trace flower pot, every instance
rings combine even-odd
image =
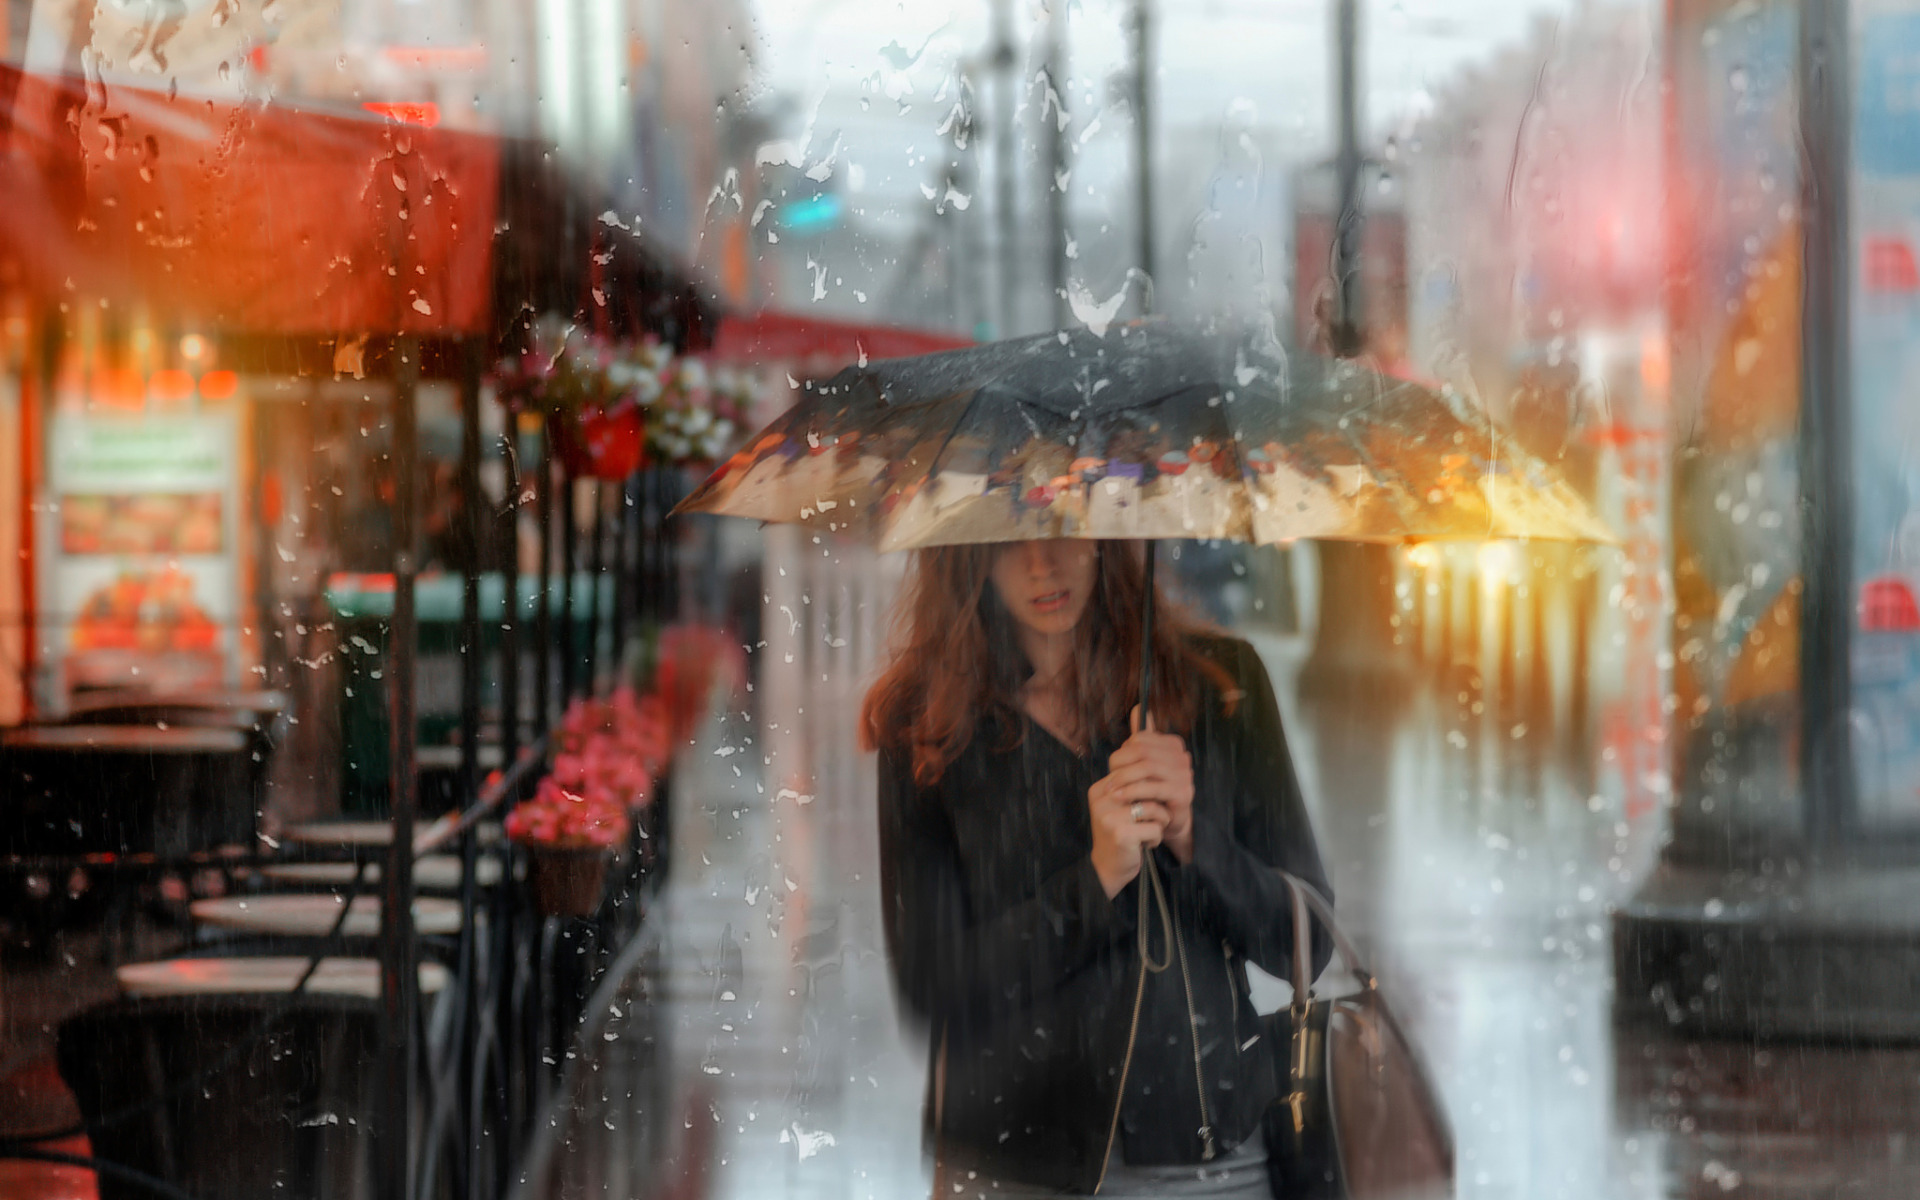
[[[536,910],[544,916],[573,917],[590,917],[598,910],[604,893],[609,851],[603,847],[570,847],[530,844],[528,848],[530,854],[528,882]]]
[[[645,428],[642,413],[637,406],[627,402],[609,411],[590,413],[583,417],[580,431],[594,477],[614,481],[623,480],[640,468],[644,460]]]
[[[633,403],[623,403],[609,410],[593,409],[572,417],[557,414],[549,418],[549,434],[555,449],[568,471],[576,477],[618,481],[626,478],[644,464],[645,424],[641,410]]]

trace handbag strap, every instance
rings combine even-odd
[[[1331,905],[1313,886],[1284,870],[1277,871],[1289,890],[1293,920],[1294,952],[1292,958],[1292,982],[1296,1005],[1312,999],[1312,923],[1316,918],[1333,940],[1337,952],[1350,973],[1366,988],[1374,987],[1374,977],[1362,962],[1352,944],[1335,921]]]

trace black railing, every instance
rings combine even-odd
[[[306,962],[292,991],[304,991],[327,955],[376,953],[380,966],[377,1112],[373,1114],[374,1194],[382,1200],[504,1196],[517,1178],[532,1134],[554,1096],[589,994],[604,986],[638,931],[664,862],[669,782],[661,780],[621,870],[613,872],[599,911],[590,918],[540,917],[521,886],[526,854],[504,838],[499,823],[545,769],[554,721],[570,702],[618,680],[626,636],[676,615],[679,565],[667,514],[685,487],[678,471],[652,470],[597,487],[591,527],[576,528],[571,481],[542,450],[530,470],[522,471],[517,428],[504,439],[507,491],[499,508],[480,502],[479,372],[463,371],[461,465],[471,546],[463,565],[458,773],[453,811],[429,824],[420,819],[414,709],[418,632],[413,596],[414,488],[396,488],[394,587],[387,670],[391,744],[390,841],[383,846],[258,842],[239,851],[85,855],[17,855],[0,859],[3,873],[87,871],[186,875],[215,866],[234,880],[258,879],[265,868],[296,862],[341,862],[355,866],[339,883],[340,911],[327,933],[297,942]],[[503,567],[505,589],[497,640],[485,627],[481,589],[486,523],[501,511],[517,525],[520,489],[527,478],[535,482],[543,553],[532,611],[533,637],[524,640],[516,536]],[[413,920],[419,860],[458,853],[460,930],[451,940],[416,937]],[[402,479],[412,476],[416,447],[409,373],[403,364],[394,398],[396,470]],[[347,935],[354,901],[377,887],[383,903],[377,936]],[[501,770],[482,780],[479,751],[489,725],[489,682],[498,687],[492,728],[503,756]],[[448,968],[448,982],[429,1008],[421,1002],[419,964],[424,955]],[[50,1137],[0,1143],[0,1157],[48,1158]],[[268,1034],[281,1014],[271,1013],[221,1052],[221,1062]],[[587,562],[592,595],[575,630],[574,566]],[[87,1162],[105,1175],[137,1183],[153,1174],[131,1165]],[[564,595],[559,638],[552,637],[551,600],[557,581]],[[560,545],[553,546],[555,493],[561,502]],[[158,1194],[185,1195],[174,1183],[155,1179]],[[532,705],[523,705],[522,680],[531,668]],[[489,673],[486,647],[499,657]]]
[[[485,678],[479,594],[480,553],[468,555],[462,616],[461,798],[465,801],[452,820],[429,827],[406,854],[398,834],[388,860],[396,864],[459,846],[461,931],[456,948],[447,1046],[420,1059],[427,1088],[424,1128],[408,1130],[408,1142],[418,1146],[418,1173],[397,1173],[388,1160],[379,1183],[382,1198],[409,1200],[451,1188],[458,1196],[500,1196],[511,1183],[538,1116],[546,1110],[586,999],[640,927],[657,868],[665,863],[667,785],[663,780],[648,810],[653,826],[636,829],[626,871],[617,872],[599,912],[590,919],[538,918],[515,886],[523,855],[499,837],[495,822],[527,791],[546,763],[553,722],[569,703],[618,679],[625,635],[645,623],[663,623],[677,613],[679,562],[667,515],[685,487],[677,470],[647,470],[616,484],[595,483],[590,528],[578,528],[574,479],[547,453],[544,439],[535,479],[540,527],[540,580],[535,589],[531,730],[521,730],[517,536],[509,553],[500,636],[498,739],[507,756],[502,771],[482,784],[477,768]],[[462,439],[462,477],[478,495],[477,394],[462,407],[474,432]],[[506,510],[517,525],[521,462],[517,429],[509,430]],[[420,1026],[405,1003],[386,1009],[389,1037],[411,1036]],[[401,959],[394,941],[407,923],[382,921],[383,963]],[[576,565],[585,557],[591,589],[584,614],[576,611]],[[397,602],[390,643],[398,649],[415,641]],[[399,776],[393,793],[396,816],[415,799]],[[500,865],[493,885],[481,884],[480,862],[489,855]],[[556,566],[562,600],[557,639],[551,609]],[[486,506],[468,503],[477,543]],[[412,686],[404,671],[394,671],[393,687]],[[614,575],[610,600],[601,598],[609,570]],[[404,992],[418,980],[398,980]]]

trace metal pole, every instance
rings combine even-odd
[[[552,705],[551,689],[554,666],[551,615],[554,474],[549,431],[543,429],[539,435],[540,457],[537,473],[540,565],[535,615],[535,662],[533,734],[536,739],[544,737],[550,729]]]
[[[1070,167],[1065,122],[1067,55],[1066,42],[1067,0],[1052,0],[1048,8],[1045,77],[1047,93],[1043,93],[1040,113],[1046,150],[1044,183],[1047,205],[1049,240],[1049,280],[1054,327],[1063,329],[1072,318],[1068,296],[1068,185],[1062,182]],[[1054,103],[1046,103],[1046,94],[1051,94]]]
[[[1148,280],[1141,302],[1143,312],[1150,312],[1154,290],[1152,285],[1157,273],[1155,242],[1155,219],[1153,177],[1152,72],[1152,0],[1135,0],[1134,12],[1135,64],[1134,96],[1138,238],[1137,258],[1140,270]]]
[[[1459,636],[1456,642],[1454,657],[1456,661],[1469,665],[1477,677],[1483,665],[1484,623],[1482,608],[1485,589],[1481,576],[1476,572],[1468,571],[1466,576],[1464,592],[1465,605],[1459,624]]]
[[[459,812],[475,801],[480,791],[479,750],[484,664],[480,585],[490,525],[481,479],[481,342],[468,336],[460,344],[461,439],[458,484],[462,502],[463,539],[468,546],[462,573],[460,759],[454,811]],[[477,845],[471,829],[462,834],[458,842],[462,867],[459,892],[462,921],[457,948],[457,977],[465,994],[456,1024],[458,1044],[467,1045],[464,1020],[475,1020],[480,999],[475,970],[481,925],[477,910]],[[463,1103],[455,1106],[454,1125],[461,1130],[465,1154],[456,1158],[453,1169],[455,1191],[473,1194],[482,1163],[477,1124],[469,1123],[474,1111]],[[471,1055],[463,1054],[455,1077],[462,1096],[470,1095],[474,1080],[484,1076],[484,1065]]]
[[[681,584],[681,569],[682,561],[679,519],[669,516],[682,491],[680,467],[668,467],[661,472],[659,478],[660,493],[657,507],[660,514],[663,613],[665,621],[672,623],[684,618]]]
[[[416,392],[421,348],[415,338],[397,340],[392,419],[395,481],[392,559],[394,579],[394,601],[390,631],[391,841],[382,878],[382,908],[380,929],[382,1082],[375,1134],[380,1196],[385,1200],[412,1200],[413,1035],[418,983],[412,917],[412,852],[415,801],[415,661],[417,637],[414,584],[417,567],[415,503],[418,489]]]
[[[1011,0],[993,0],[991,66],[998,80],[999,102],[994,131],[997,236],[999,256],[998,286],[999,337],[1009,337],[1017,330],[1018,228],[1015,210],[1015,131],[1014,114],[1019,100],[1016,94],[1015,54],[1011,36]]]
[[[636,533],[637,550],[634,569],[636,585],[635,607],[636,621],[643,629],[657,621],[656,582],[654,577],[655,545],[657,530],[653,504],[655,468],[650,466],[642,469],[635,488],[637,528]]]
[[[950,303],[957,323],[966,328],[975,329],[991,323],[991,311],[982,286],[981,274],[984,264],[974,234],[976,220],[949,206],[943,218],[949,227]],[[960,132],[967,145],[949,165],[941,195],[946,196],[954,189],[965,195],[974,195],[978,180],[975,166],[978,128],[974,113],[977,97],[971,78],[963,74],[960,85],[965,111]]]
[[[1577,761],[1591,761],[1592,726],[1591,715],[1591,627],[1596,598],[1597,576],[1589,571],[1575,570],[1570,577],[1573,595],[1571,647],[1572,662],[1569,671],[1568,715],[1569,745],[1573,748]]]
[[[633,591],[629,573],[634,477],[630,475],[621,481],[615,495],[615,512],[612,524],[614,550],[612,567],[613,591],[611,615],[610,658],[612,686],[618,687],[622,681],[625,635]]]
[[[1816,848],[1833,849],[1843,841],[1852,822],[1855,783],[1849,732],[1853,512],[1848,476],[1851,458],[1849,182],[1851,178],[1849,20],[1847,0],[1807,0],[1802,7],[1798,58],[1803,250],[1800,439],[1805,592],[1801,634],[1802,770],[1807,835]]]
[[[484,682],[480,599],[481,553],[487,541],[486,510],[481,493],[480,384],[481,364],[478,340],[464,339],[460,349],[461,440],[458,485],[463,504],[464,539],[469,547],[462,575],[460,759],[457,807],[464,807],[478,795],[479,781],[478,750],[482,692]]]
[[[1518,629],[1519,597],[1517,588],[1508,580],[1501,580],[1496,595],[1489,597],[1490,602],[1498,604],[1497,623],[1495,631],[1495,648],[1498,696],[1494,699],[1498,710],[1504,716],[1516,708],[1517,692],[1516,661],[1519,649]]]
[[[519,638],[519,508],[522,486],[518,469],[518,437],[517,414],[508,412],[502,442],[506,505],[504,516],[509,532],[506,558],[502,564],[503,598],[500,637],[500,728],[503,768],[511,767],[517,758],[519,746],[520,655]]]
[[[1552,609],[1547,596],[1548,581],[1544,573],[1535,571],[1531,582],[1530,595],[1531,600],[1530,627],[1528,712],[1543,735],[1550,735],[1554,728],[1553,680],[1550,671],[1547,615]],[[1555,574],[1564,581],[1566,570],[1565,556],[1558,554],[1556,549],[1555,557],[1561,570]]]
[[[266,509],[268,471],[273,460],[266,405],[253,405],[249,413],[254,510],[256,519],[254,599],[257,611],[256,628],[260,631],[262,687],[275,688],[286,686],[286,663],[289,657],[285,640],[289,623],[283,621],[276,598],[274,574],[274,522],[284,520],[284,488],[279,510],[269,514]],[[256,803],[256,829],[259,816]]]
[[[574,610],[575,594],[575,573],[578,533],[575,500],[575,480],[571,471],[562,463],[558,500],[560,508],[561,603],[559,640],[560,652],[560,671],[559,682],[560,702],[563,712],[574,696],[579,656],[575,643],[576,627]]]
[[[1358,355],[1364,342],[1361,267],[1362,238],[1361,181],[1362,166],[1358,106],[1358,0],[1335,0],[1337,149],[1335,159],[1338,192],[1333,247],[1332,271],[1336,288],[1337,304],[1333,328],[1329,331],[1331,350],[1340,357]]]
[[[588,606],[586,623],[587,637],[584,653],[583,691],[588,694],[597,693],[598,646],[602,623],[605,613],[600,601],[601,581],[605,568],[606,489],[603,482],[596,480],[593,484],[592,528],[590,533]]]

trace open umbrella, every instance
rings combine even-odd
[[[849,368],[812,391],[720,468],[675,511],[736,515],[854,536],[887,551],[942,545],[1051,538],[1146,539],[1151,573],[1153,539],[1167,537],[1274,542],[1316,538],[1394,542],[1449,539],[1614,540],[1573,489],[1459,396],[1373,373],[1351,362],[1289,352],[1258,337],[1147,320],[1100,336],[1082,329]]]

